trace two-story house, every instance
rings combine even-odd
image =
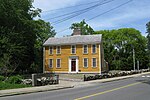
[[[44,73],[84,73],[91,73],[100,74],[104,71],[108,70],[108,67],[104,60],[104,54],[102,40],[102,35],[80,35],[81,33],[79,29],[75,29],[72,35],[73,36],[70,36],[58,38],[53,37],[48,39],[44,44],[43,49],[44,53],[43,66]]]

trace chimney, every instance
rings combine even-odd
[[[77,35],[82,35],[81,30],[80,28],[75,28],[73,31],[72,36]]]

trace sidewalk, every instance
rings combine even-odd
[[[82,82],[78,82],[64,81],[60,81],[60,84],[56,85],[50,85],[44,86],[32,87],[24,88],[16,89],[0,90],[0,97],[9,96],[16,95],[25,94],[39,92],[49,91],[63,89],[77,87],[84,86],[88,86],[95,83],[99,83],[97,82],[101,83],[113,81],[124,79],[129,78],[136,77],[141,75],[150,74],[150,72],[146,72],[144,73],[137,74],[126,76],[118,77],[103,79],[88,81]]]

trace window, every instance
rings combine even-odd
[[[92,53],[96,53],[96,45],[94,45],[96,44],[92,45]]]
[[[49,59],[49,68],[52,68],[53,66],[53,59]]]
[[[57,52],[55,53],[60,54],[61,54],[61,46],[57,46]]]
[[[83,61],[84,67],[88,67],[88,58],[84,58]]]
[[[77,46],[73,45],[71,47],[71,53],[74,54],[76,53],[76,47]]]
[[[51,45],[49,48],[49,54],[53,54],[53,47]]]
[[[96,58],[92,58],[92,67],[96,67],[97,63],[96,65]]]
[[[56,67],[59,68],[61,67],[61,59],[56,59]]]
[[[86,54],[88,53],[88,45],[83,45],[83,53]]]

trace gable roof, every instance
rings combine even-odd
[[[43,45],[45,46],[54,45],[67,45],[82,44],[92,44],[101,43],[102,35],[100,34],[98,35],[77,35],[65,37],[58,38],[52,37],[47,40]]]

